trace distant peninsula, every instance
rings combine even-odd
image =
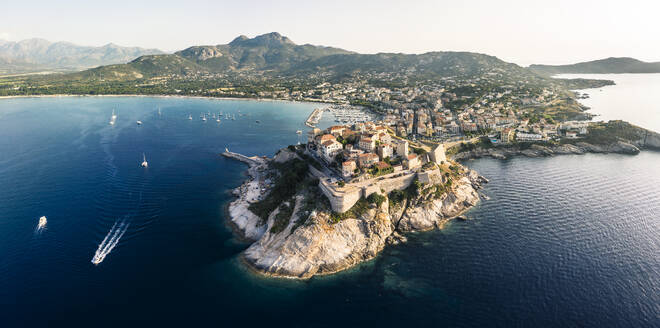
[[[660,73],[660,62],[646,62],[627,57],[612,57],[604,59],[591,61],[567,65],[541,65],[535,64],[529,66],[529,69],[535,72],[548,75],[563,74],[608,74],[631,73]]]

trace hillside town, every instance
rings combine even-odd
[[[331,103],[329,110],[340,124],[350,124],[371,120],[385,126],[396,136],[413,141],[444,142],[467,140],[477,136],[488,136],[493,143],[507,143],[515,141],[545,141],[556,140],[562,137],[577,138],[588,133],[586,120],[593,118],[576,99],[583,96],[566,90],[566,86],[558,82],[539,86],[535,80],[520,80],[510,83],[511,78],[495,71],[475,77],[447,78],[417,83],[416,86],[396,85],[397,77],[365,74],[362,79],[333,83],[326,82],[306,88],[259,91],[257,95],[263,98]],[[361,120],[355,120],[354,108],[368,109],[364,112],[371,116]],[[392,85],[380,86],[373,82],[366,82],[375,78],[384,79]],[[237,96],[248,95],[227,89],[228,95]]]

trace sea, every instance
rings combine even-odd
[[[489,198],[468,212],[466,221],[454,221],[439,230],[409,234],[407,243],[387,247],[379,256],[342,273],[302,280],[263,277],[245,268],[239,255],[250,245],[236,236],[227,224],[226,206],[233,198],[230,191],[244,181],[246,165],[220,156],[225,149],[249,155],[273,155],[280,147],[305,141],[307,129],[302,122],[318,104],[288,102],[146,97],[50,97],[0,100],[0,327],[517,327],[660,327],[660,152],[645,151],[636,156],[592,154],[544,158],[482,159],[464,162],[490,180],[483,191]],[[320,127],[335,123],[327,113]],[[108,124],[113,110],[118,114],[115,125]],[[38,228],[39,217],[47,217],[46,227]],[[212,114],[205,123],[199,116]],[[222,113],[220,124],[212,117]],[[145,158],[149,167],[140,166]]]
[[[598,88],[578,90],[582,93],[587,93],[590,97],[579,101],[585,105],[591,108],[590,112],[599,116],[594,117],[594,121],[623,120],[660,133],[660,100],[658,96],[660,89],[660,72],[651,74],[559,74],[554,77],[561,78],[576,78],[614,80],[615,85]]]

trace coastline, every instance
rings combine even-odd
[[[274,221],[278,213],[277,209],[268,215],[268,220],[264,222],[248,210],[250,186],[255,182],[257,166],[248,164],[248,180],[232,191],[236,198],[230,203],[227,219],[239,235],[252,243],[240,256],[240,260],[251,272],[268,277],[294,279],[306,279],[316,276],[328,275],[340,272],[376,258],[386,246],[406,241],[405,233],[441,229],[450,221],[462,216],[479,202],[482,196],[477,191],[487,180],[471,170],[467,170],[457,177],[453,186],[440,196],[432,194],[435,186],[443,180],[439,175],[436,181],[423,184],[418,195],[390,207],[388,195],[384,195],[384,201],[377,205],[373,204],[356,217],[352,217],[332,222],[329,210],[317,204],[312,214],[305,212],[304,223],[299,226],[297,221],[302,219],[300,215],[305,198],[301,195],[296,196],[290,220],[284,229],[273,231]],[[285,163],[296,155],[283,149],[274,158],[266,160]],[[268,194],[268,190],[259,189],[260,195]],[[240,158],[228,156],[244,162]]]
[[[259,102],[282,102],[297,103],[320,104],[329,104],[327,105],[337,104],[336,102],[301,100],[290,100],[284,99],[262,98],[238,97],[223,97],[201,96],[179,95],[172,95],[156,94],[152,95],[136,94],[116,94],[94,95],[57,94],[55,95],[27,95],[5,96],[0,96],[0,100],[5,99],[36,98],[71,98],[78,97],[82,98],[93,97],[100,97],[98,98],[106,97],[110,98],[127,97],[158,98],[169,98],[192,99],[226,100],[258,101]]]

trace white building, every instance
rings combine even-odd
[[[321,150],[323,155],[328,162],[331,162],[336,154],[342,149],[342,144],[335,140],[328,140],[321,144]]]
[[[529,133],[520,132],[516,133],[516,140],[520,142],[527,142],[540,141],[544,140],[543,135],[536,133]]]
[[[380,160],[383,160],[388,157],[392,157],[393,153],[393,149],[391,145],[386,143],[384,144],[379,145],[378,150],[378,154],[380,158]]]

